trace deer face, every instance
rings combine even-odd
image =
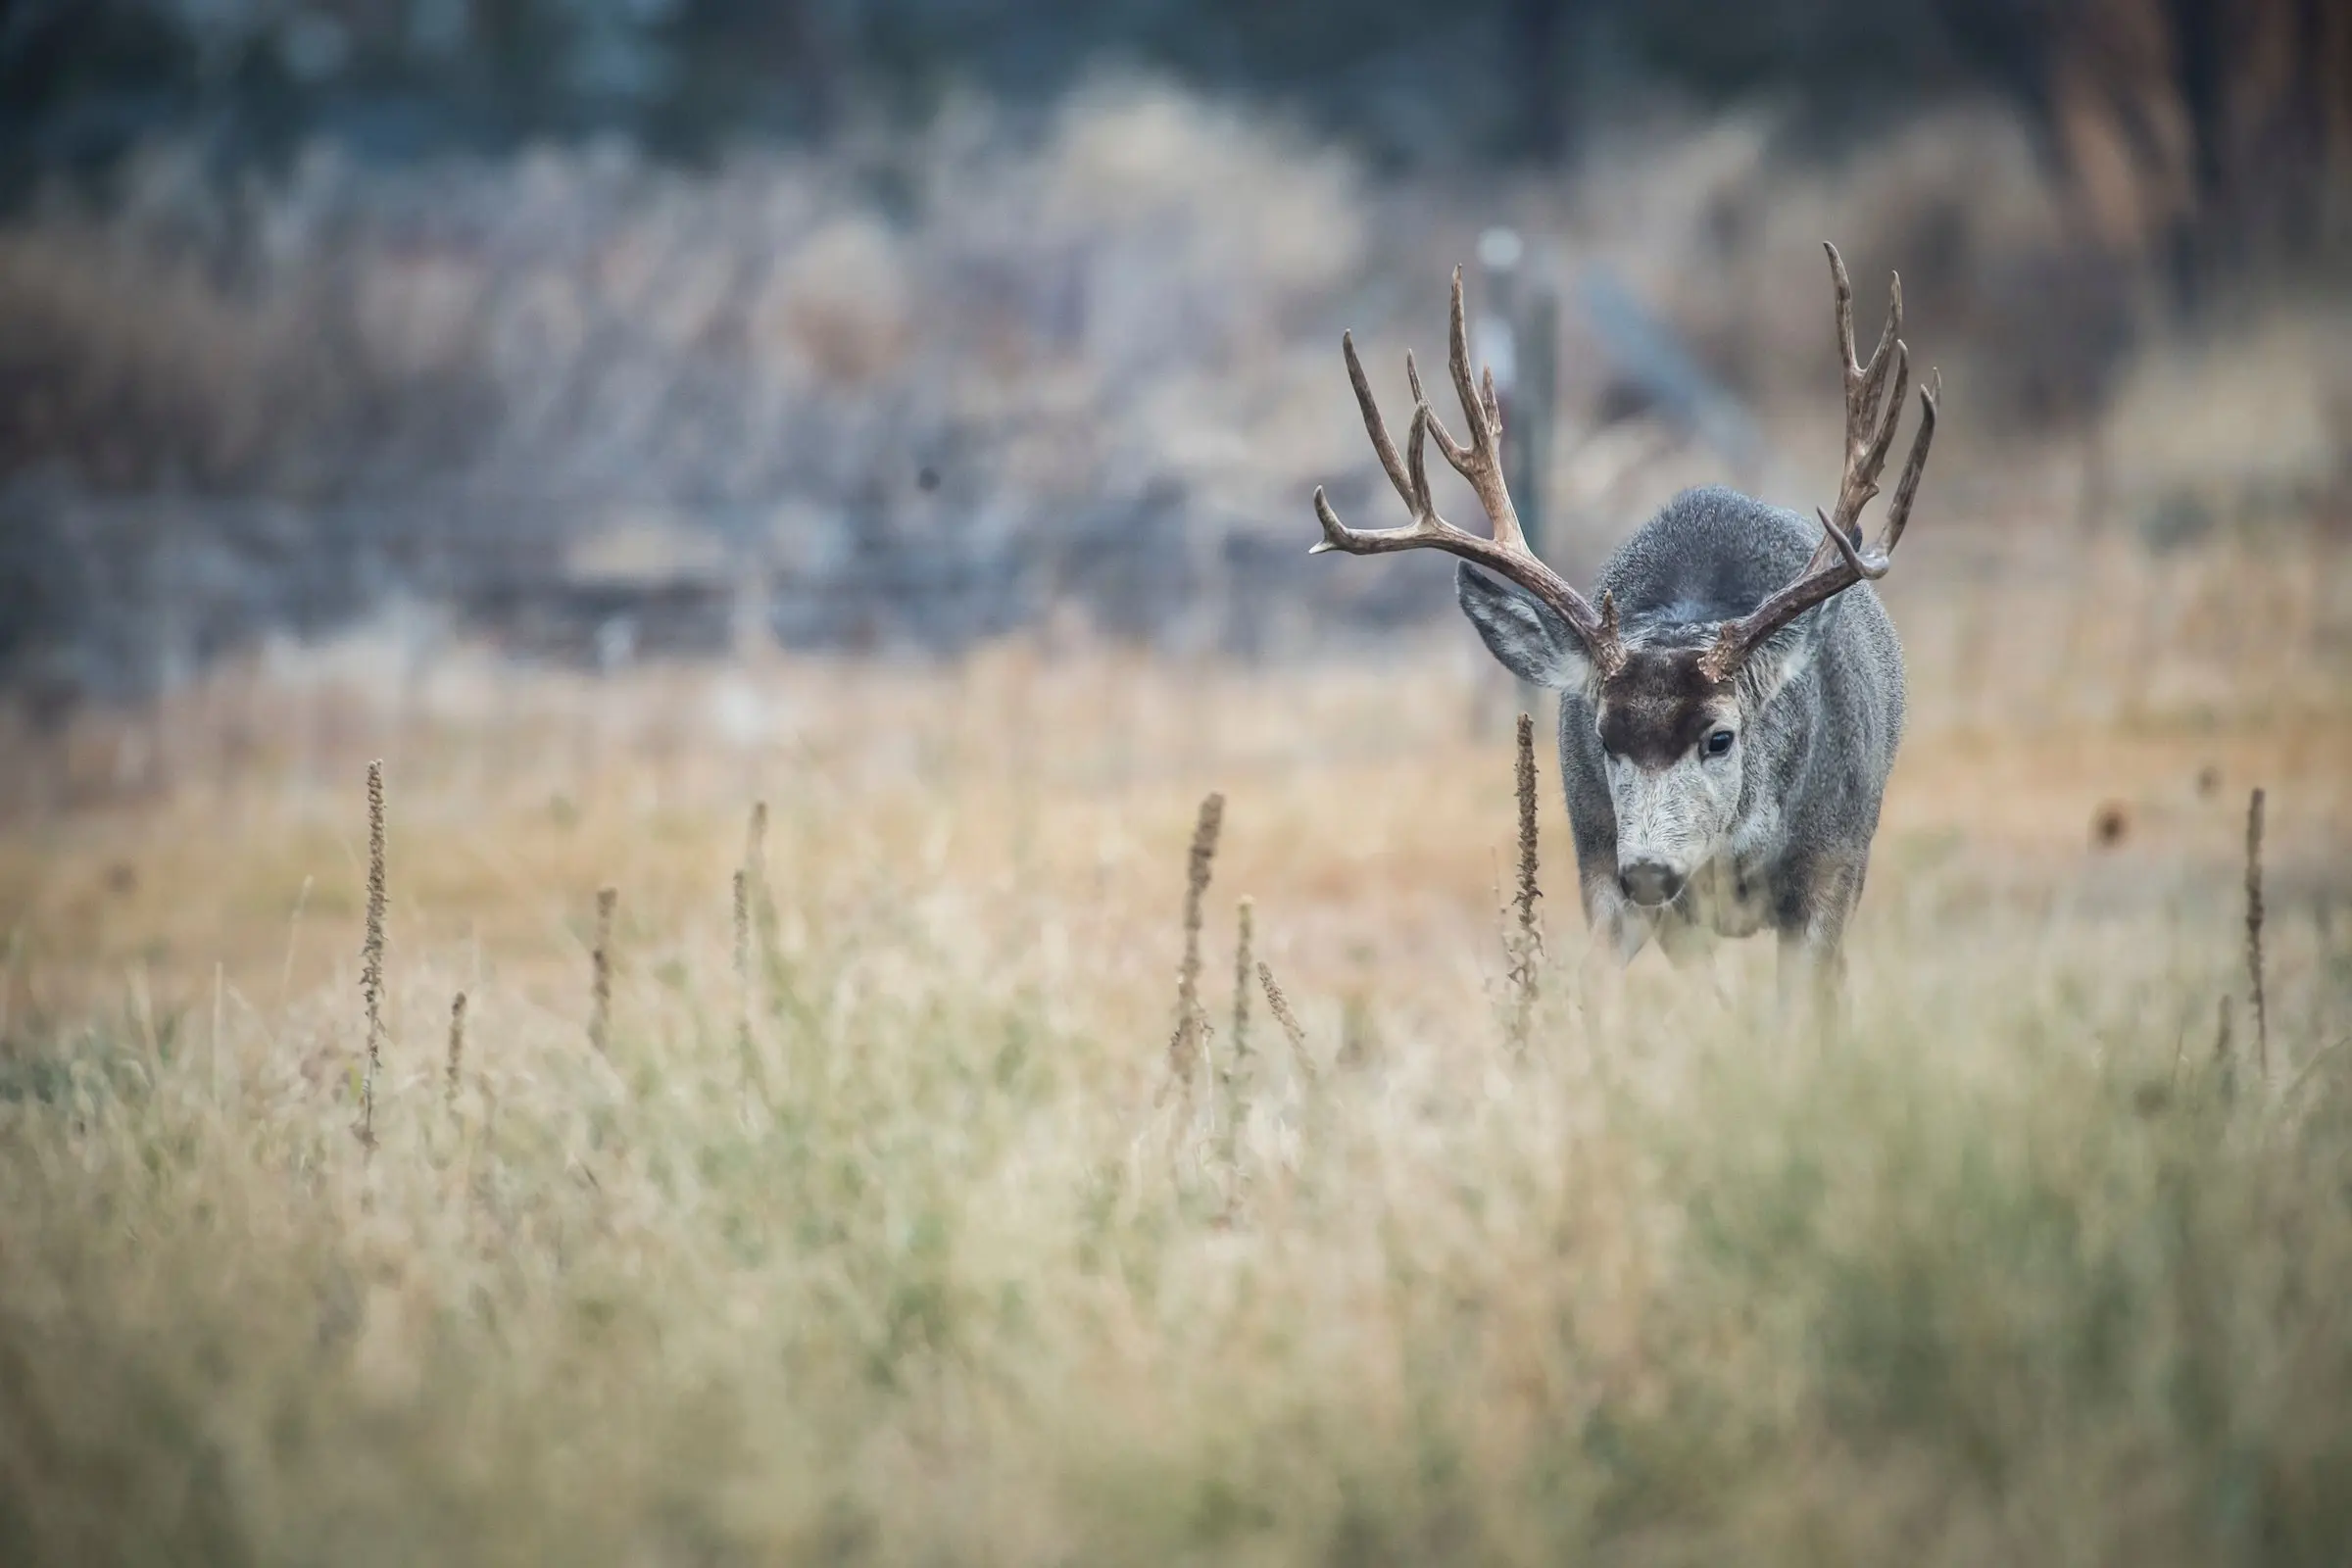
[[[1617,644],[1609,666],[1597,667],[1587,646],[1564,621],[1531,595],[1465,566],[1456,578],[1461,607],[1498,662],[1530,684],[1583,695],[1592,710],[1614,819],[1619,889],[1634,904],[1652,906],[1672,903],[1692,874],[1728,847],[1738,822],[1750,752],[1746,731],[1811,658],[1820,622],[1784,632],[1746,658],[1734,673],[1719,675],[1711,665],[1712,646],[1655,647],[1633,641]],[[1687,634],[1703,639],[1711,629],[1699,624]]]
[[[1741,796],[1740,703],[1737,681],[1712,679],[1700,666],[1700,651],[1630,649],[1622,666],[1594,684],[1596,726],[1615,819],[1619,885],[1631,903],[1653,906],[1673,902],[1696,868],[1713,857],[1729,841]]]

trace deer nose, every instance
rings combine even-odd
[[[1621,865],[1619,880],[1626,897],[1635,904],[1649,906],[1663,906],[1675,898],[1683,886],[1684,876],[1662,862],[1645,860]]]

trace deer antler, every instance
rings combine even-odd
[[[1936,428],[1940,376],[1920,389],[1921,420],[1877,543],[1866,553],[1861,548],[1859,514],[1880,490],[1878,482],[1899,422],[1909,367],[1908,349],[1900,339],[1902,309],[1899,275],[1892,281],[1889,318],[1867,363],[1856,361],[1851,284],[1838,248],[1825,242],[1833,277],[1845,409],[1845,466],[1834,514],[1819,514],[1825,535],[1800,576],[1766,599],[1748,615],[1725,623],[1699,666],[1711,680],[1727,680],[1760,645],[1801,613],[1860,581],[1883,578],[1904,530]]]
[[[1343,337],[1344,355],[1371,444],[1414,520],[1402,528],[1357,530],[1345,526],[1318,486],[1313,501],[1325,536],[1309,552],[1338,551],[1359,556],[1430,547],[1469,560],[1530,592],[1563,618],[1585,645],[1599,674],[1610,674],[1622,664],[1624,654],[1613,601],[1605,595],[1598,611],[1530,550],[1506,487],[1498,450],[1503,425],[1491,368],[1475,383],[1470,368],[1461,270],[1452,278],[1449,364],[1451,378],[1470,423],[1471,440],[1466,447],[1453,440],[1430,406],[1409,352],[1405,367],[1415,406],[1402,460],[1389,434],[1348,333]],[[1442,518],[1432,503],[1425,464],[1425,441],[1431,439],[1476,493],[1494,527],[1493,538],[1470,533]]]

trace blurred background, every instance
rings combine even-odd
[[[1468,264],[1480,345],[1504,381],[1518,487],[1553,560],[1580,577],[1648,510],[1685,483],[1724,479],[1807,510],[1833,486],[1838,412],[1821,240],[1836,239],[1854,270],[1865,334],[1899,268],[1917,359],[1943,371],[1948,411],[1898,592],[1929,596],[2002,568],[2098,612],[2082,541],[2152,561],[2214,536],[2339,538],[2352,518],[2352,8],[2325,0],[14,0],[0,15],[0,677],[31,730],[184,683],[219,662],[368,625],[416,662],[456,641],[585,669],[781,648],[939,656],[1018,629],[1255,659],[1350,650],[1453,612],[1441,561],[1309,562],[1314,483],[1360,525],[1398,521],[1348,396],[1337,338],[1353,327],[1395,411],[1403,348],[1442,358],[1447,269]],[[2307,632],[2342,640],[2332,564]]]

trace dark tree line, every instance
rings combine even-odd
[[[1984,69],[1933,0],[6,0],[0,23],[0,143],[14,183],[40,170],[100,166],[144,134],[185,128],[218,139],[225,158],[265,158],[319,130],[391,155],[623,126],[660,150],[692,157],[741,135],[820,136],[860,116],[916,116],[965,82],[1017,101],[1050,93],[1088,66],[1110,59],[1172,73],[1209,88],[1264,95],[1397,160],[1556,157],[1571,147],[1579,123],[1612,97],[1663,79],[1709,98],[1776,88],[1801,96],[1825,123],[1838,124]]]
[[[1390,167],[1573,158],[1583,126],[1662,86],[1707,103],[1765,93],[1798,110],[1797,124],[1828,148],[1937,94],[2006,94],[2030,116],[2054,171],[2077,185],[2089,237],[2125,249],[2170,247],[2184,286],[2249,243],[2306,252],[2344,244],[2352,212],[2352,5],[2342,0],[0,0],[0,203],[58,175],[99,176],[127,150],[160,135],[195,141],[225,171],[264,165],[323,134],[366,156],[396,158],[619,129],[662,156],[701,159],[742,139],[819,139],[852,127],[918,121],[959,87],[1016,106],[1042,104],[1087,69],[1122,62],[1282,110],[1347,138]]]
[[[1936,0],[1948,34],[1989,82],[2028,110],[2047,159],[2074,186],[2086,238],[2107,248],[2156,254],[2169,266],[2181,302],[2193,305],[2207,280],[2261,252],[2299,257],[2352,247],[2352,6],[2341,0]]]
[[[266,163],[320,133],[386,159],[619,128],[662,155],[701,159],[739,139],[821,139],[852,124],[917,120],[960,86],[1034,105],[1091,67],[1116,60],[1288,109],[1395,166],[1573,158],[1582,124],[1661,84],[1706,102],[1774,93],[1830,144],[1937,93],[2006,93],[2039,125],[2053,168],[2079,182],[2106,240],[2169,241],[2191,267],[2247,229],[2306,248],[2343,226],[2341,188],[2352,174],[2352,7],[2341,0],[0,0],[0,201],[65,171],[96,175],[143,138],[193,135],[226,168]]]

